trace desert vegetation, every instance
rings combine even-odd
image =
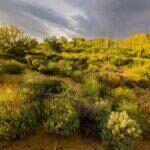
[[[150,130],[150,45],[150,35],[145,33],[141,33],[133,35],[122,40],[116,40],[112,38],[101,38],[87,39],[80,37],[69,40],[64,37],[57,38],[53,36],[46,37],[42,42],[25,34],[19,27],[4,25],[0,25],[0,141],[10,141],[18,139],[34,133],[40,127],[44,128],[45,133],[54,134],[62,136],[69,136],[75,134],[80,134],[84,136],[95,136],[104,144],[106,148],[110,148],[116,150],[131,150],[134,146],[134,142],[138,139],[145,139],[149,138]]]

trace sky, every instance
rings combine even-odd
[[[0,0],[0,23],[12,24],[20,27],[27,33],[40,39],[49,36],[58,36],[56,37],[64,36],[68,38],[76,37],[80,36],[87,38],[106,36],[105,35],[107,31],[111,37],[119,38],[123,38],[131,34],[139,32],[150,32],[150,0]]]

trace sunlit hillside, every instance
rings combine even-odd
[[[65,150],[67,149],[67,144],[76,143],[74,149],[80,149],[79,144],[83,149],[87,146],[82,139],[91,137],[87,141],[95,142],[90,150],[103,148],[107,149],[110,147],[115,150],[126,150],[142,148],[141,150],[147,150],[150,144],[143,143],[149,141],[150,129],[150,34],[143,33],[139,33],[130,36],[124,39],[109,38],[109,35],[103,38],[98,38],[88,39],[81,37],[70,40],[64,37],[58,38],[54,36],[45,37],[41,43],[35,38],[26,35],[22,30],[15,26],[1,25],[0,28],[0,142],[0,149],[7,146],[11,148],[10,141],[16,140],[11,145],[15,147],[18,144],[29,140],[32,144],[32,138],[38,137],[39,141],[35,138],[33,146],[37,142],[41,142],[41,136],[45,139],[49,148],[58,149],[62,147],[56,147],[57,140],[62,141]]]

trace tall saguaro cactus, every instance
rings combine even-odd
[[[143,39],[141,39],[140,44],[139,52],[138,57],[141,57],[143,48]]]
[[[106,39],[105,42],[107,50],[109,47],[109,33],[107,31],[106,35]]]

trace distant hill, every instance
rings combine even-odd
[[[144,33],[139,33],[132,35],[124,39],[122,43],[123,45],[123,46],[131,48],[135,48],[136,49],[140,47],[144,48],[145,49],[149,49],[150,47],[150,34]]]
[[[138,34],[134,34],[126,38],[124,41],[131,41],[129,40],[136,41],[142,41],[140,40],[146,41],[150,40],[150,34],[146,33],[136,33]]]

